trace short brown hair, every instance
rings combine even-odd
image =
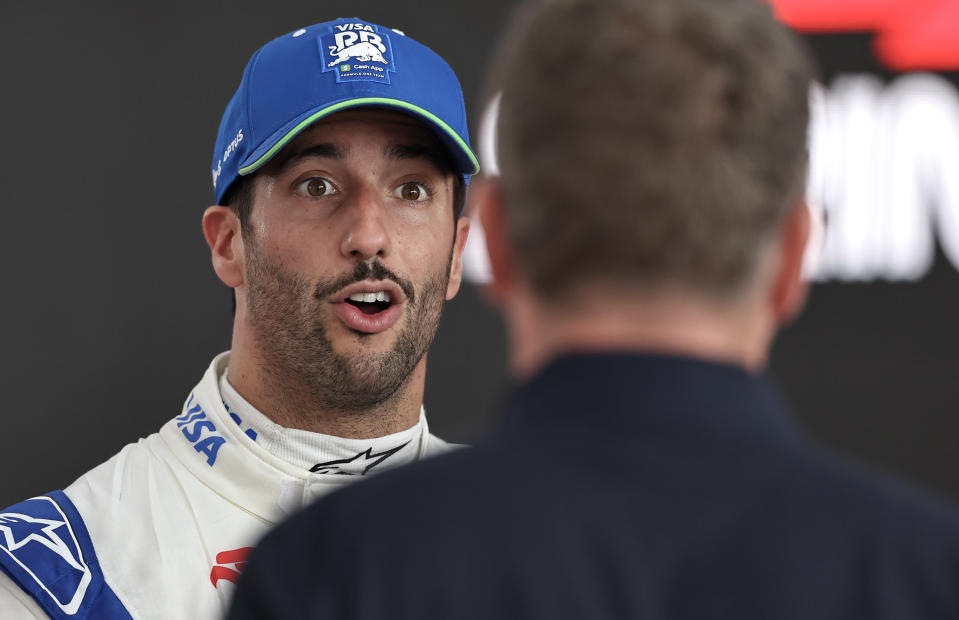
[[[491,70],[489,92],[503,92],[499,108],[499,155],[509,234],[518,265],[540,296],[557,299],[578,285],[600,283],[654,290],[670,285],[727,297],[750,281],[764,244],[786,212],[802,198],[806,173],[807,96],[813,71],[799,39],[774,19],[769,6],[759,0],[548,0],[521,5]]]

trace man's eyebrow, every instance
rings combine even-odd
[[[318,143],[302,149],[291,152],[280,158],[274,164],[278,173],[304,159],[315,157],[339,160],[345,159],[346,155],[346,150],[337,145],[332,143]]]
[[[452,167],[446,155],[437,148],[420,144],[392,144],[386,148],[386,158],[396,160],[425,158],[434,164],[440,171],[447,172],[451,171]]]

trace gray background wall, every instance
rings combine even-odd
[[[276,35],[325,19],[354,15],[399,28],[443,54],[461,77],[476,128],[482,67],[509,9],[508,2],[240,2],[94,2],[0,3],[0,231],[0,344],[0,388],[5,402],[0,425],[0,505],[66,485],[128,442],[150,433],[176,413],[214,354],[229,347],[230,293],[214,276],[199,227],[202,211],[211,200],[209,165],[218,119],[252,50]],[[829,283],[816,285],[806,315],[783,333],[775,349],[770,373],[792,403],[801,422],[814,436],[850,455],[959,499],[955,366],[959,344],[959,276],[940,255],[933,270],[917,283]],[[430,358],[426,404],[434,431],[448,438],[467,442],[490,426],[506,382],[503,328],[475,287],[469,286],[449,305]],[[866,36],[813,37],[827,80],[846,71],[875,71]]]

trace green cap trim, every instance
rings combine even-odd
[[[476,174],[480,168],[478,160],[469,147],[456,131],[441,119],[427,110],[403,101],[386,98],[370,97],[372,98],[357,98],[331,105],[316,112],[295,126],[261,157],[251,164],[239,169],[239,175],[246,175],[255,171],[266,163],[294,137],[316,120],[339,110],[360,105],[386,105],[405,109],[425,118],[442,129],[452,138],[462,151],[467,154],[473,166],[473,171],[469,174]]]

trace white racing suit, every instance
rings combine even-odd
[[[217,380],[228,364],[228,354],[218,355],[187,400],[181,415],[165,424],[160,431],[122,449],[116,456],[81,477],[66,489],[24,501],[0,511],[0,619],[11,620],[19,618],[182,619],[214,619],[224,616],[248,552],[269,527],[311,501],[356,478],[332,473],[312,473],[273,456],[254,441],[227,413]],[[430,434],[421,413],[422,432],[417,436],[417,459],[449,450],[452,446]]]

